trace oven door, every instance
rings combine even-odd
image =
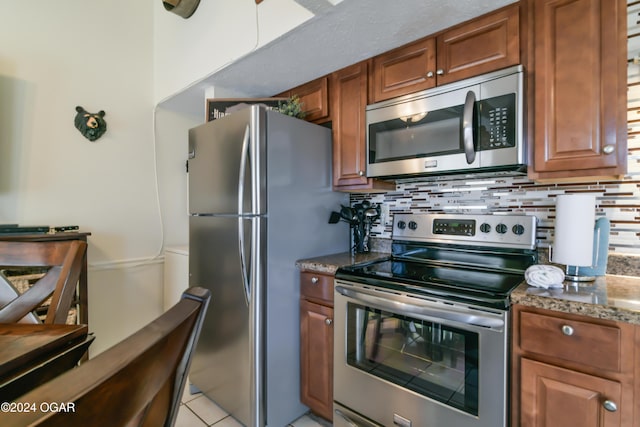
[[[506,425],[507,397],[507,312],[470,306],[351,283],[337,280],[335,288],[334,329],[334,399],[336,404],[371,422],[386,426],[465,427],[497,427]],[[336,425],[354,426],[366,425],[341,416],[345,411],[333,415]]]

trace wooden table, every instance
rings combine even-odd
[[[87,242],[87,237],[92,234],[88,232],[59,232],[55,233],[25,234],[20,233],[0,235],[0,240],[7,241],[56,241],[79,240]],[[87,254],[84,255],[83,264],[78,283],[78,290],[77,294],[78,300],[78,324],[88,325],[88,291]]]
[[[88,325],[55,325],[33,324],[0,324],[0,401],[8,401],[14,399],[29,390],[74,367],[86,352],[94,337],[88,334]]]

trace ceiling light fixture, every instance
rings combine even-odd
[[[185,19],[190,17],[194,13],[197,8],[199,4],[200,0],[163,0],[163,5],[166,10],[176,14],[180,16]]]

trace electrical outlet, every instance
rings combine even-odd
[[[390,215],[389,205],[387,204],[382,203],[381,206],[381,219],[380,223],[386,226],[392,223],[392,219]]]

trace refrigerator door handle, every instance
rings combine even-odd
[[[244,289],[245,302],[247,306],[249,306],[250,300],[250,286],[245,251],[244,240],[244,230],[243,217],[244,207],[243,203],[244,199],[244,195],[245,175],[246,165],[249,155],[249,140],[250,128],[248,124],[245,129],[242,146],[240,165],[239,170],[238,193],[238,240],[240,261],[241,265],[242,285]]]

